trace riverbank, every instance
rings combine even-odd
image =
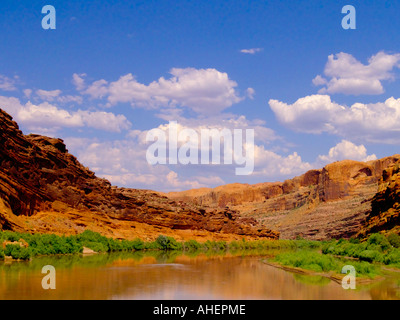
[[[306,300],[343,299],[347,300],[358,299],[387,299],[389,293],[391,298],[396,299],[393,289],[400,278],[400,274],[378,283],[379,291],[368,286],[357,286],[357,290],[345,290],[338,284],[325,278],[296,274],[261,263],[262,258],[278,254],[286,249],[272,249],[270,250],[248,250],[234,254],[221,252],[190,253],[186,252],[153,250],[129,252],[115,252],[90,255],[75,254],[34,257],[31,261],[6,263],[0,261],[0,299],[7,300],[39,300],[76,300],[98,300],[129,300],[150,299],[155,300],[206,299],[273,300],[302,299]],[[45,274],[40,273],[45,265],[52,265],[56,270],[56,290],[43,290],[41,282]]]
[[[288,249],[284,252],[279,252],[268,260],[269,264],[296,271],[303,270],[305,274],[316,274],[328,276],[332,280],[337,281],[342,278],[341,271],[344,265],[353,265],[359,278],[376,279],[382,275],[382,267],[400,270],[400,237],[395,234],[388,235],[374,234],[363,241],[357,239],[322,241],[313,241],[301,239],[295,240],[257,240],[211,241],[199,242],[195,240],[179,241],[169,236],[159,235],[155,241],[144,241],[140,239],[130,240],[120,240],[104,236],[90,230],[86,230],[80,234],[69,236],[62,236],[51,234],[35,234],[0,231],[0,260],[16,261],[21,260],[31,260],[38,256],[95,253],[154,251],[165,251],[182,252],[190,254],[203,253],[229,253],[243,251],[270,249]]]
[[[283,252],[268,260],[264,260],[264,262],[276,267],[282,268],[288,271],[309,275],[317,275],[325,277],[337,282],[343,278],[342,270],[345,265],[351,265],[355,270],[360,282],[369,282],[381,278],[385,270],[400,270],[400,237],[396,234],[391,234],[387,236],[380,234],[373,234],[362,242],[358,239],[343,240],[345,239],[321,242],[321,250],[307,251],[303,250],[299,250],[292,252]]]
[[[275,249],[318,248],[322,244],[316,241],[298,240],[247,240],[243,239],[238,241],[211,241],[199,242],[195,240],[179,241],[171,237],[159,235],[155,241],[146,242],[140,239],[130,240],[120,240],[103,236],[98,233],[88,230],[80,234],[68,236],[60,236],[52,234],[38,234],[21,233],[6,231],[0,231],[0,243],[3,245],[0,248],[0,259],[7,257],[11,257],[16,260],[28,260],[37,256],[50,255],[79,254],[84,252],[84,247],[99,253],[125,251],[160,250],[192,252],[201,251],[201,252],[214,251],[219,251],[224,252],[228,251],[258,249]]]
[[[296,274],[303,275],[301,276],[321,277],[325,278],[340,284],[342,283],[342,280],[345,275],[336,271],[322,272],[318,272],[296,267],[283,265],[281,264],[264,259],[261,259],[263,263],[273,267],[277,268]],[[357,281],[358,284],[368,284],[373,282],[382,280],[384,277],[381,275],[376,274],[372,276],[363,274],[361,275],[356,273]]]

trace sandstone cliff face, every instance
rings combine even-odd
[[[361,162],[348,160],[332,163],[319,170],[311,170],[300,176],[283,182],[269,183],[264,183],[253,185],[237,184],[222,186],[212,189],[202,189],[171,193],[167,194],[171,199],[189,201],[199,205],[207,205],[221,208],[226,206],[240,212],[242,216],[255,218],[266,227],[281,231],[281,238],[294,238],[298,236],[319,240],[331,238],[349,237],[355,235],[366,222],[366,218],[371,207],[371,200],[378,188],[378,182],[386,168],[400,159],[400,154],[370,162]]]
[[[0,109],[0,228],[19,231],[62,232],[75,233],[97,221],[96,230],[100,232],[106,230],[117,229],[126,222],[130,222],[130,228],[138,228],[139,224],[156,227],[162,231],[181,230],[196,230],[214,233],[239,235],[253,237],[264,237],[274,239],[279,238],[279,233],[260,227],[254,219],[240,217],[235,211],[227,209],[203,208],[197,205],[174,201],[151,191],[120,188],[112,186],[107,180],[96,177],[94,173],[80,164],[76,158],[70,154],[62,140],[35,135],[24,135],[9,115]],[[134,229],[130,234],[127,230],[124,235],[134,237],[139,234]],[[63,219],[63,228],[58,226]]]
[[[358,236],[362,237],[375,232],[394,232],[399,233],[400,229],[400,161],[398,161],[385,169],[379,182],[379,186],[378,191],[372,200],[371,210],[367,218],[366,223],[360,231]]]
[[[314,192],[302,192],[313,198],[323,201],[329,201],[348,198],[361,193],[360,187],[365,186],[377,185],[385,168],[394,163],[400,158],[400,155],[393,156],[368,162],[362,162],[347,160],[336,162],[328,165],[322,169],[318,170],[311,170],[300,176],[283,182],[267,183],[263,183],[252,185],[235,183],[217,187],[213,189],[207,188],[197,189],[179,192],[171,192],[166,195],[172,199],[189,200],[197,204],[213,206],[223,208],[227,206],[235,206],[249,203],[262,202],[269,199],[291,194],[296,192],[303,188],[315,189]],[[294,204],[290,201],[282,201],[282,206],[277,206],[281,209],[292,209]]]

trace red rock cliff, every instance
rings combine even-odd
[[[64,221],[64,231],[77,232],[83,227],[91,225],[93,221],[97,221],[96,226],[100,232],[105,229],[115,229],[125,221],[136,222],[169,230],[202,230],[211,233],[229,234],[276,239],[280,233],[260,227],[254,219],[242,218],[234,210],[207,209],[200,206],[175,201],[151,191],[112,187],[107,180],[96,177],[94,173],[80,164],[76,158],[69,154],[63,140],[36,135],[24,135],[9,115],[0,109],[0,229],[23,231],[37,230],[57,233],[57,221],[68,218],[72,221]],[[21,217],[32,217],[31,221]],[[29,228],[29,224],[35,225]]]
[[[371,233],[378,232],[393,232],[400,233],[400,161],[398,161],[385,169],[379,182],[379,186],[378,191],[372,200],[371,210],[367,218],[366,223],[360,231],[358,235],[362,237]]]
[[[378,182],[385,173],[385,169],[400,159],[400,154],[381,159],[367,162],[347,160],[332,163],[319,170],[311,170],[300,176],[283,182],[263,183],[253,185],[241,184],[232,184],[210,189],[206,188],[166,194],[172,199],[190,201],[198,205],[207,205],[222,208],[227,206],[240,212],[242,216],[255,218],[269,228],[280,231],[283,238],[295,238],[299,236],[317,240],[354,236],[365,225],[367,216],[371,208],[371,200],[378,188]],[[390,207],[393,203],[386,203]]]

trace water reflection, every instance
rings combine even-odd
[[[338,284],[322,277],[298,275],[262,263],[260,253],[245,256],[239,253],[235,255],[184,255],[177,253],[153,252],[101,254],[83,257],[75,255],[71,256],[46,257],[36,258],[29,262],[0,264],[0,299],[140,299],[262,299],[400,299],[400,274],[394,274],[379,283],[361,287],[356,290],[345,290]],[[41,286],[42,277],[41,268],[49,264],[56,268],[56,290],[43,290]],[[263,252],[263,256],[275,254],[277,252]]]

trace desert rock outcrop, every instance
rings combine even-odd
[[[227,206],[240,212],[242,216],[255,218],[266,227],[281,231],[281,238],[291,238],[302,237],[319,240],[354,236],[364,226],[371,207],[371,201],[378,189],[378,182],[386,173],[386,168],[400,160],[400,154],[381,159],[365,162],[346,160],[332,163],[319,170],[311,170],[300,176],[282,182],[268,183],[262,183],[253,185],[241,184],[233,184],[222,186],[212,189],[202,189],[171,193],[167,194],[171,199],[192,202],[198,205],[205,205],[222,208]],[[395,204],[387,203],[389,207]],[[386,194],[380,197],[385,198]]]
[[[70,154],[62,140],[36,135],[24,135],[9,115],[0,109],[0,228],[18,231],[76,233],[91,225],[96,226],[95,231],[102,232],[108,230],[108,235],[118,235],[118,227],[130,222],[131,236],[139,235],[137,228],[152,226],[152,231],[161,230],[170,232],[179,230],[202,231],[212,234],[228,234],[275,239],[279,238],[279,233],[262,227],[254,219],[241,217],[233,210],[227,209],[205,208],[193,204],[175,201],[152,191],[121,188],[112,186],[109,181],[99,178]],[[124,236],[130,235],[125,229]]]
[[[379,182],[379,186],[378,191],[372,200],[371,210],[367,218],[366,223],[360,231],[358,236],[363,237],[371,233],[378,232],[393,232],[400,233],[400,161],[398,161],[385,169]]]

